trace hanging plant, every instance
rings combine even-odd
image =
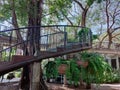
[[[55,61],[58,69],[58,73],[61,74],[65,74],[66,70],[68,66],[68,62],[70,61],[60,58],[56,58]]]
[[[89,40],[88,37],[90,31],[89,28],[83,28],[78,32],[79,42],[83,43],[87,43],[87,40]]]
[[[67,65],[66,64],[62,64],[58,66],[58,73],[61,74],[65,74],[65,73],[67,69]]]
[[[75,60],[69,60],[69,65],[66,71],[66,77],[69,81],[70,84],[76,86],[78,86],[80,78],[80,71],[78,66]]]
[[[89,32],[89,28],[85,28],[87,27],[83,28],[78,32],[78,36],[80,37],[84,35],[87,35]]]
[[[47,78],[48,79],[52,78],[56,78],[58,76],[58,72],[56,64],[54,61],[49,61],[45,66],[45,74]]]
[[[78,66],[83,66],[85,69],[87,67],[89,63],[88,62],[88,61],[77,60],[76,62]]]
[[[97,53],[92,53],[85,52],[81,53],[81,59],[84,61],[88,61],[89,64],[88,65],[86,68],[82,67],[81,66],[82,71],[81,75],[82,73],[82,78],[87,84],[88,85],[89,85],[93,82],[98,83],[102,82],[102,77],[104,76],[104,72],[112,72],[112,70],[108,63],[106,62],[105,61],[103,57],[99,54]]]

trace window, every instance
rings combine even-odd
[[[116,63],[116,59],[111,59],[111,64],[112,68],[117,69]]]
[[[120,56],[118,59],[119,65],[119,69],[120,67]]]

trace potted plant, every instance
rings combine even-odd
[[[55,60],[54,61],[50,61],[44,66],[45,70],[45,75],[47,79],[48,83],[50,80],[51,79],[56,79],[59,74],[65,74],[67,67],[67,60],[65,60],[61,58],[55,58]]]
[[[67,60],[60,58],[55,58],[56,66],[57,64],[58,73],[61,74],[65,74],[66,70],[68,66],[68,60]]]
[[[99,83],[102,81],[102,77],[104,76],[104,72],[107,72],[105,71],[109,72],[113,71],[112,70],[108,63],[106,62],[105,61],[103,57],[99,54],[98,53],[94,53],[82,52],[81,55],[81,59],[84,61],[88,61],[88,63],[89,63],[87,67],[81,67],[81,73],[82,71],[81,75],[84,82],[85,80],[86,84],[86,88],[89,89],[91,88],[91,84],[92,82]]]
[[[77,60],[76,62],[78,66],[80,66],[87,67],[89,63],[88,62],[88,61]]]
[[[80,71],[78,65],[74,59],[72,59],[66,60],[61,58],[57,58],[53,61],[49,61],[45,66],[45,71],[46,69],[45,73],[46,72],[45,74],[49,82],[50,77],[51,78],[55,78],[60,74],[62,74],[66,76],[67,80],[68,80],[70,85],[78,86],[80,77]]]
[[[67,68],[67,64],[62,64],[58,66],[58,73],[61,74],[65,74]]]
[[[57,77],[58,76],[58,72],[56,63],[54,61],[50,61],[45,65],[44,69],[45,67],[45,75],[47,79],[47,83],[48,82],[52,81],[50,80]]]
[[[78,66],[75,60],[74,59],[70,59],[72,60],[69,60],[69,64],[65,74],[67,79],[68,79],[70,85],[74,85],[75,87],[79,85],[80,75],[80,71]]]
[[[84,43],[87,47],[88,45],[87,39],[88,40],[89,40],[88,37],[90,36],[87,36],[91,33],[90,32],[89,28],[85,28],[87,27],[83,28],[78,32],[79,41],[82,45]]]

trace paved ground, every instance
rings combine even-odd
[[[89,90],[120,90],[120,84],[102,84],[99,86],[98,86],[94,84],[92,84],[92,88]],[[48,84],[49,88],[49,90],[86,90],[88,89],[83,89],[83,87],[74,88],[66,87],[62,86],[64,85],[56,84]]]
[[[120,84],[102,84],[98,86],[94,84],[92,84],[92,89],[89,90],[120,90]],[[68,86],[63,86],[63,84],[62,84],[48,83],[47,84],[49,88],[49,90],[87,90],[82,88],[84,87],[82,87],[75,88]],[[7,82],[5,83],[0,83],[0,90],[19,90],[18,88],[18,86],[19,88],[18,83],[11,82]],[[14,82],[14,79],[13,80]]]

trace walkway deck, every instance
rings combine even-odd
[[[40,26],[34,27],[27,27],[16,29],[12,29],[4,31],[0,31],[0,35],[3,36],[4,34],[8,35],[9,40],[11,40],[8,45],[9,45],[8,48],[2,48],[2,50],[0,50],[0,61],[8,61],[8,62],[4,64],[0,64],[0,75],[4,75],[4,74],[14,70],[26,66],[24,65],[28,65],[31,63],[35,62],[39,62],[43,59],[51,58],[52,57],[56,57],[64,55],[71,53],[79,52],[85,50],[90,49],[92,44],[92,35],[91,30],[88,30],[87,35],[86,33],[82,33],[80,37],[85,39],[83,40],[82,40],[79,38],[73,37],[76,35],[73,35],[74,29],[82,30],[80,29],[84,27],[77,26],[73,26],[59,25],[54,25],[52,26],[46,26],[38,27]],[[32,58],[26,58],[27,57],[30,55],[34,53],[35,53],[32,47],[34,47],[35,41],[37,39],[41,41],[39,42],[40,48],[40,54],[37,56],[36,57],[30,56]],[[20,41],[22,42],[14,42],[12,41],[14,38],[12,34],[17,30],[19,30],[22,34],[21,33],[23,40]],[[17,49],[21,49],[23,52],[27,52],[28,54],[28,55],[19,57],[19,61],[18,58],[17,58],[13,60],[12,61],[13,55],[16,55]],[[36,30],[40,30],[42,34],[39,38],[34,37],[31,36],[26,36],[29,34],[26,32],[31,32]],[[72,34],[72,39],[71,37]],[[29,39],[27,38],[29,37]],[[22,57],[26,57],[24,58]]]

